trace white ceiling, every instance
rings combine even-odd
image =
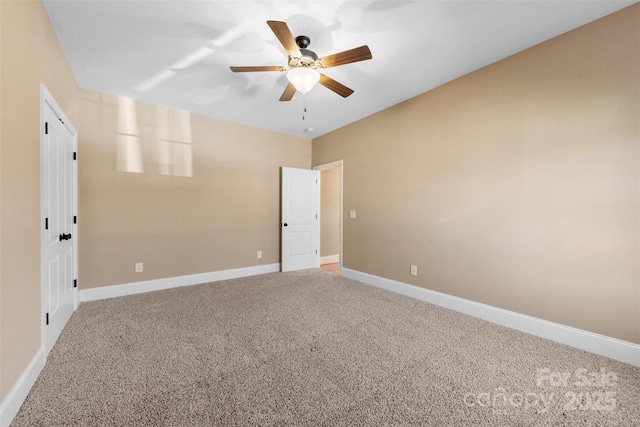
[[[636,1],[304,1],[118,1],[114,0],[76,1],[44,0],[44,4],[78,83],[82,88],[168,106],[238,123],[309,138],[317,137],[429,90],[463,75],[627,6]],[[343,98],[319,84],[304,97],[298,92],[290,102],[278,102],[287,82],[285,72],[232,73],[228,66],[259,65],[287,65],[287,54],[267,25],[266,20],[286,21],[294,37],[305,34],[312,39],[309,48],[321,57],[367,44],[374,59],[323,70],[326,75],[355,90],[349,98]],[[306,120],[302,120],[303,98],[307,108]]]

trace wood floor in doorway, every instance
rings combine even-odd
[[[340,274],[339,263],[330,263],[328,264],[324,264],[320,266],[321,269],[335,274]]]

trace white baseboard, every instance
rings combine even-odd
[[[339,261],[339,254],[334,255],[324,256],[320,257],[320,265],[332,263],[338,263]]]
[[[44,347],[40,347],[36,354],[17,381],[6,397],[0,405],[0,427],[8,427],[18,413],[20,409],[31,389],[45,365],[46,359]]]
[[[411,285],[343,267],[341,276],[427,302],[485,320],[580,349],[626,363],[640,367],[640,345],[552,322],[521,314],[465,299]]]
[[[81,302],[85,302],[142,293],[173,288],[244,277],[281,271],[280,270],[280,263],[226,270],[182,276],[144,281],[86,289],[80,289],[80,298]]]

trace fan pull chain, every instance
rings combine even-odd
[[[303,93],[303,109],[302,120],[305,120],[305,115],[307,111],[306,106],[306,94]]]

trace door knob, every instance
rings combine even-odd
[[[283,224],[285,228],[286,227],[289,225],[286,223]]]
[[[64,234],[60,234],[59,239],[61,241],[65,240],[69,240],[70,239],[72,235],[69,233],[70,234],[66,234],[62,233]]]

